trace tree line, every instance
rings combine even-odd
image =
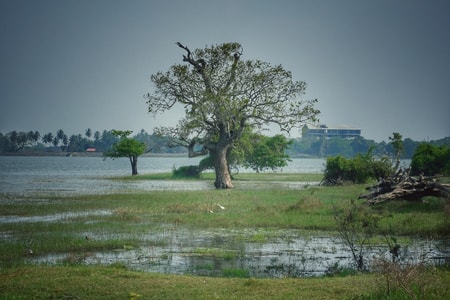
[[[74,134],[69,136],[61,129],[41,135],[38,131],[19,132],[15,131],[4,134],[0,132],[0,153],[15,152],[84,152],[89,148],[94,148],[98,152],[104,152],[109,151],[114,144],[118,142],[119,138],[113,134],[113,130],[94,131],[89,128],[82,134]],[[395,151],[393,143],[383,141],[378,143],[374,141],[359,137],[352,139],[346,139],[337,137],[331,138],[302,137],[289,140],[289,144],[286,148],[286,154],[290,157],[310,157],[321,158],[339,155],[348,158],[354,157],[359,154],[366,154],[370,149],[375,156],[393,155]],[[162,153],[166,154],[175,153],[187,153],[186,147],[172,145],[171,138],[162,136],[154,133],[150,134],[143,129],[131,137],[145,144],[148,150],[150,148],[152,153]],[[450,136],[442,139],[427,142],[419,141],[415,141],[409,138],[403,139],[403,150],[400,158],[405,159],[412,159],[417,147],[422,144],[428,144],[434,146],[450,146]],[[261,134],[260,137],[250,142],[257,143],[261,140]]]
[[[351,158],[361,154],[365,154],[370,150],[373,155],[379,157],[386,156],[391,156],[396,154],[395,145],[391,140],[378,142],[361,137],[357,137],[352,139],[346,139],[338,137],[330,138],[303,137],[301,138],[293,139],[292,143],[287,151],[287,154],[292,157],[305,156],[323,158],[340,155],[346,158]],[[415,141],[409,138],[402,139],[403,146],[403,150],[400,155],[400,159],[411,159],[416,151],[417,147],[422,144],[429,144],[435,146],[450,146],[450,136],[439,140],[425,142],[423,141]]]
[[[14,131],[4,134],[0,132],[0,153],[9,153],[14,152],[18,153],[25,152],[84,152],[90,148],[95,148],[95,152],[107,152],[119,141],[119,137],[115,135],[113,130],[94,131],[89,128],[82,134],[73,134],[68,136],[61,128],[54,133],[50,132],[42,135],[37,131],[21,132]],[[149,149],[156,153],[181,153],[186,152],[186,149],[179,147],[170,147],[168,144],[168,139],[154,134],[149,134],[142,129],[139,133],[135,134],[133,138],[146,144]]]

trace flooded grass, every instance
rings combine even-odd
[[[108,272],[113,269],[124,275],[157,281],[165,275],[144,275],[127,271],[127,269],[150,272],[183,275],[209,276],[206,281],[219,277],[233,278],[245,289],[267,284],[261,278],[312,277],[330,274],[351,274],[352,264],[351,255],[337,237],[334,215],[337,210],[344,210],[366,187],[361,185],[337,187],[310,186],[306,189],[248,189],[185,191],[157,191],[140,193],[36,197],[19,197],[18,202],[11,196],[5,201],[0,201],[0,267],[3,278],[11,270],[22,271],[43,268],[57,272],[69,266],[82,272]],[[390,257],[384,236],[397,236],[404,256],[413,256],[417,261],[425,259],[439,265],[448,263],[449,249],[448,222],[444,213],[444,202],[430,197],[425,203],[394,203],[379,207],[369,207],[358,201],[359,209],[380,218],[380,225],[371,240],[372,254],[378,257]],[[130,288],[129,291],[149,295],[149,291]],[[230,289],[227,281],[216,281]],[[9,291],[16,285],[9,281]],[[32,278],[38,284],[39,278]],[[177,292],[184,289],[178,286]]]

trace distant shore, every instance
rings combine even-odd
[[[23,152],[6,152],[0,153],[0,156],[19,156],[52,157],[52,156],[59,157],[103,157],[103,152],[67,152],[59,151],[61,152],[41,151],[27,151]],[[187,152],[185,153],[147,153],[141,156],[143,157],[182,157],[187,156]]]

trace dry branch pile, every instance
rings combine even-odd
[[[410,169],[402,170],[401,168],[395,175],[390,178],[382,180],[375,185],[368,187],[369,193],[360,195],[358,199],[367,199],[367,203],[370,205],[378,204],[382,202],[393,200],[399,200],[399,199],[411,201],[419,201],[422,197],[429,196],[439,197],[448,199],[450,196],[450,184],[441,184],[433,177],[427,177],[421,176],[417,177],[411,177],[409,174]]]

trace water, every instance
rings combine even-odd
[[[32,194],[98,194],[158,190],[190,190],[213,189],[213,182],[199,181],[186,181],[180,180],[174,181],[160,180],[142,181],[112,180],[112,177],[127,176],[131,175],[131,167],[128,159],[124,158],[114,160],[110,159],[104,160],[100,157],[32,157],[24,156],[12,157],[8,156],[4,157],[0,156],[0,192],[8,194],[19,194],[23,195]],[[171,172],[175,168],[188,165],[198,165],[202,157],[193,158],[183,157],[139,157],[138,166],[139,174],[146,174],[166,172]],[[321,159],[294,159],[280,172],[315,173],[322,172],[325,160]],[[290,188],[302,187],[302,183],[298,183]],[[240,170],[248,172],[250,170]]]
[[[121,263],[132,269],[153,272],[215,276],[225,276],[229,275],[259,277],[298,277],[323,275],[339,267],[348,267],[352,265],[351,253],[338,239],[325,233],[307,233],[296,230],[280,230],[269,233],[272,238],[255,241],[253,237],[267,234],[256,229],[222,230],[199,230],[161,224],[159,228],[153,228],[147,232],[142,232],[141,245],[135,248],[125,247],[111,251],[86,253],[63,253],[29,257],[30,262],[50,264],[65,262],[106,265],[116,263]],[[83,193],[90,194],[160,190],[190,190],[213,189],[213,182],[201,181],[161,181],[155,180],[135,181],[111,179],[112,177],[129,176],[131,172],[128,159],[104,160],[99,157],[0,157],[0,197],[0,201],[14,201],[18,199],[17,195],[33,196],[35,200],[42,194],[70,195]],[[442,259],[448,261],[450,249],[449,241],[435,241],[420,240],[401,246],[403,258],[435,262]],[[169,172],[175,167],[198,164],[201,158],[173,157],[140,157],[137,170],[142,174]],[[96,216],[107,216],[114,213],[109,210],[100,210],[85,212],[69,212],[39,216],[0,216],[0,226],[7,223],[52,222],[64,221],[69,223],[72,218]],[[280,172],[293,173],[323,173],[325,159],[294,159]],[[369,251],[372,256],[390,256],[387,247],[374,247]],[[3,230],[0,234],[0,240],[5,242],[16,239],[13,232]],[[307,183],[272,183],[283,188],[300,188]],[[106,234],[99,236],[89,236],[93,239],[127,239]],[[254,183],[246,186],[244,182],[239,188],[259,188]]]
[[[273,230],[269,232],[255,229],[233,230],[217,229],[213,231],[209,230],[188,229],[179,227],[167,227],[156,231],[147,232],[142,234],[142,245],[138,247],[124,246],[123,248],[104,252],[96,252],[77,254],[53,254],[29,259],[34,263],[51,265],[61,263],[96,264],[108,265],[113,264],[122,264],[133,270],[171,274],[188,274],[206,276],[228,276],[268,278],[301,277],[321,276],[335,272],[343,268],[350,269],[354,268],[351,252],[339,239],[324,233],[311,233],[299,230]],[[403,263],[414,263],[443,264],[448,257],[448,251],[449,245],[442,241],[416,240],[408,244],[402,244],[400,258]],[[365,259],[371,260],[376,257],[391,260],[389,249],[385,246],[374,246],[366,249]],[[268,238],[261,242],[254,239],[255,236],[262,236],[269,234]],[[108,237],[99,235],[90,237],[94,239],[103,239]]]

